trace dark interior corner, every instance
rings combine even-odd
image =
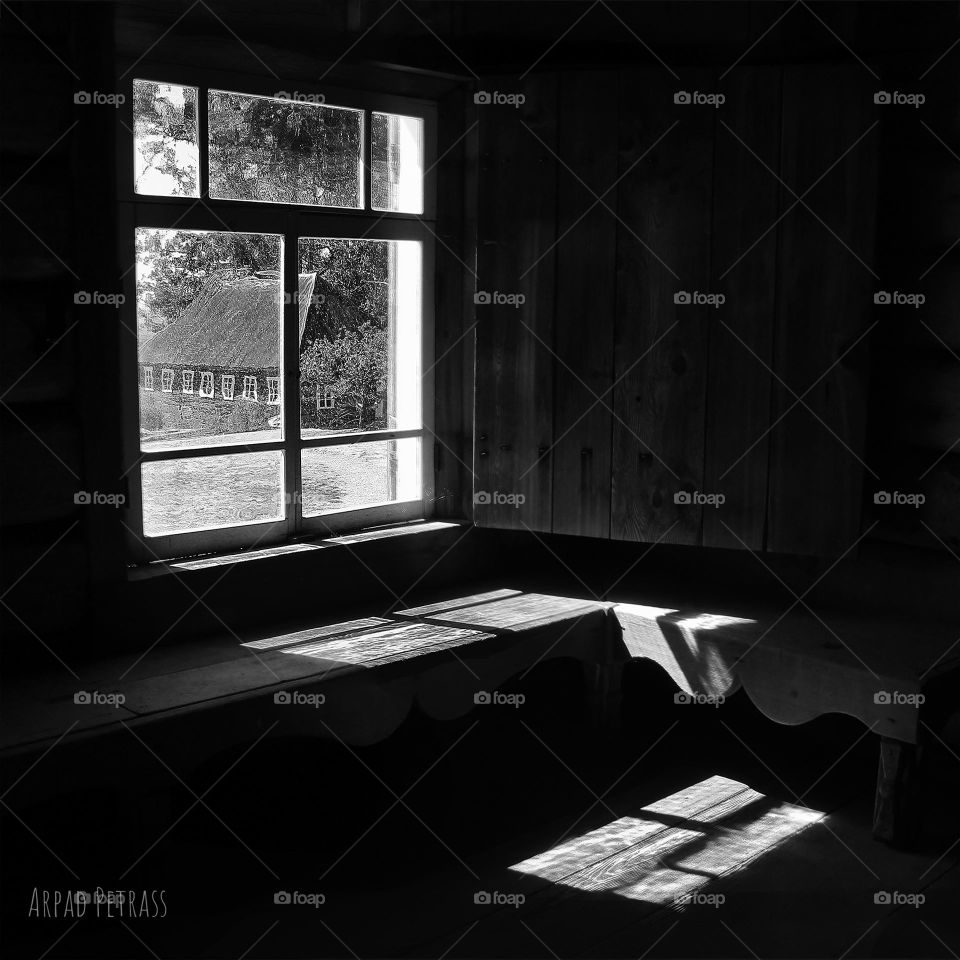
[[[956,957],[960,951],[960,104],[960,4],[943,2],[353,0],[52,2],[0,1],[0,285],[2,289],[0,531],[0,953],[4,958]]]

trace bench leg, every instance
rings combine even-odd
[[[620,720],[622,697],[622,689],[621,685],[623,666],[623,662],[583,663],[589,713],[592,726],[599,731],[614,732],[620,728]]]
[[[897,846],[908,845],[914,838],[917,825],[912,800],[915,787],[916,749],[914,745],[887,738],[881,738],[874,816],[873,835],[875,839]]]

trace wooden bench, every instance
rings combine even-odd
[[[63,778],[57,788],[113,787],[130,790],[122,757],[141,750],[135,739],[148,734],[152,751],[175,760],[182,770],[202,764],[215,752],[248,745],[266,735],[326,737],[353,746],[372,744],[391,735],[416,706],[432,719],[447,720],[461,716],[495,694],[499,685],[549,659],[572,656],[591,668],[607,636],[607,604],[502,588],[384,615],[356,619],[246,640],[221,637],[186,647],[154,649],[131,669],[131,657],[91,665],[78,681],[62,670],[22,681],[5,698],[0,756],[9,782],[18,781],[45,752],[56,746],[58,760],[70,748],[77,777]],[[48,797],[49,781],[31,775],[18,784],[21,802]],[[122,694],[121,705],[73,702],[78,690],[101,698]]]
[[[619,718],[620,675],[627,660],[644,657],[659,664],[687,696],[719,700],[743,689],[762,714],[779,723],[798,724],[831,712],[853,715],[881,738],[874,830],[877,839],[900,842],[909,823],[910,778],[932,709],[960,680],[960,641],[952,625],[896,623],[846,614],[816,616],[744,605],[708,610],[594,601],[503,588],[367,617],[236,642],[228,638],[152,652],[131,670],[129,659],[97,664],[79,684],[60,673],[23,684],[6,697],[0,757],[14,778],[61,738],[86,745],[84,768],[91,782],[109,781],[101,738],[112,737],[110,748],[149,725],[152,744],[166,744],[184,767],[201,763],[211,752],[252,742],[267,734],[325,736],[352,745],[368,745],[391,735],[416,706],[432,719],[449,720],[466,714],[503,684],[551,658],[575,658],[584,666],[594,718],[603,725]],[[73,703],[77,689],[124,696],[121,706]]]
[[[919,624],[840,613],[822,616],[744,605],[723,612],[617,603],[612,609],[623,659],[647,658],[659,664],[689,697],[718,701],[742,688],[755,706],[768,718],[782,724],[799,724],[825,714],[840,713],[855,717],[881,738],[873,836],[888,842],[907,841],[915,818],[909,809],[917,750],[937,723],[934,717],[955,705],[960,679],[960,634],[955,625],[932,622]]]

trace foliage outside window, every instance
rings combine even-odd
[[[167,198],[168,207],[143,205],[135,232],[137,349],[143,373],[140,412],[143,533],[158,536],[285,521],[289,532],[304,518],[418,501],[422,490],[422,287],[424,231],[414,219],[382,229],[371,211],[418,215],[424,211],[424,119],[357,107],[138,79],[133,92],[134,192],[141,197]],[[180,224],[194,196],[221,204],[221,214],[198,209],[189,228]],[[351,211],[358,221],[340,236],[323,218]],[[279,383],[288,374],[300,394],[285,401]],[[175,504],[192,500],[196,491],[196,514],[188,517]],[[301,469],[292,473],[283,465],[287,457],[301,457]],[[151,397],[155,369],[161,369],[161,392]],[[288,285],[295,275],[300,287],[293,292]],[[272,233],[269,208],[277,210]]]

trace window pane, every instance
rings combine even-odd
[[[141,228],[136,230],[137,270],[138,351],[142,450],[153,450],[281,439],[281,406],[268,402],[267,380],[280,378],[282,294],[281,286],[282,236]],[[300,310],[306,315],[307,299]]]
[[[299,239],[299,266],[301,277],[313,277],[311,297],[305,308],[301,297],[300,356],[300,400],[302,436],[309,438],[339,433],[388,429],[415,429],[421,426],[421,244],[416,241],[399,241],[304,238]]]
[[[302,512],[305,517],[399,501],[415,500],[421,498],[420,438],[404,438],[399,440],[375,441],[305,449],[301,453],[302,485]]]
[[[278,451],[234,454],[146,463],[142,465],[142,486],[144,535],[154,536],[282,519],[284,513],[282,501],[283,475],[282,453]]]
[[[363,208],[362,173],[363,111],[210,89],[208,99],[209,191],[212,198],[290,203],[353,208]]]
[[[419,214],[423,212],[423,120],[420,118],[373,112],[371,118],[371,207],[376,210]]]
[[[198,90],[194,87],[140,80],[133,80],[134,143],[134,177],[136,193],[145,195],[199,197],[199,159],[197,106]]]

